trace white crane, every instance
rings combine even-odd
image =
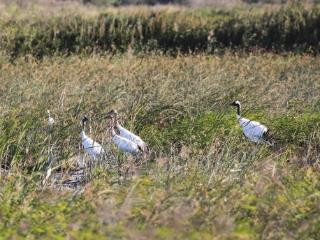
[[[46,169],[46,175],[42,182],[43,185],[45,185],[47,181],[48,181],[51,176],[52,172],[52,164],[53,158],[51,150],[51,146],[49,144],[48,155],[48,160],[45,167]]]
[[[46,175],[42,182],[42,185],[45,185],[51,176],[52,172],[52,168],[50,166],[47,170]]]
[[[55,121],[53,117],[51,117],[50,112],[51,111],[47,110],[48,116],[48,125],[50,126],[54,126],[52,125],[56,122]]]
[[[48,181],[51,176],[52,172],[52,166],[53,158],[52,150],[53,146],[51,145],[52,135],[52,128],[50,128],[54,125],[55,121],[53,117],[52,118],[49,110],[47,110],[48,118],[48,124],[49,130],[48,128],[49,134],[48,152],[48,159],[46,165],[45,163],[46,173],[46,177],[43,179],[42,184],[45,185],[47,181]]]
[[[235,101],[231,103],[231,105],[237,107],[237,118],[244,134],[250,141],[258,143],[265,143],[271,146],[273,146],[274,145],[267,140],[268,135],[268,131],[267,127],[258,122],[254,121],[241,117],[241,104],[239,101]]]
[[[112,140],[117,147],[122,151],[125,153],[129,153],[136,156],[142,153],[143,151],[143,150],[139,145],[134,142],[129,140],[129,139],[123,137],[116,133],[117,130],[118,132],[117,126],[116,128],[115,123],[113,120],[111,123],[112,127],[111,128],[111,134]]]
[[[114,121],[114,125],[113,125],[121,137],[126,139],[134,143],[140,147],[143,151],[149,151],[148,145],[138,136],[133,133],[120,125],[118,121],[118,113],[116,110],[112,110],[106,115]]]
[[[85,126],[88,119],[85,115],[82,119],[82,131],[80,135],[81,135],[82,143],[84,149],[87,154],[88,154],[95,160],[102,156],[104,154],[104,150],[101,145],[90,138],[86,135],[85,130]]]
[[[139,155],[143,150],[140,146],[133,142],[127,139],[122,137],[116,133],[114,127],[112,127],[111,132],[112,139],[113,141],[117,146],[120,150],[126,153],[129,153],[133,155]]]

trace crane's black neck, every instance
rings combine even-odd
[[[82,118],[82,130],[85,131],[85,125],[88,120],[88,118],[86,116]]]
[[[240,115],[240,112],[241,108],[240,104],[238,104],[236,105],[237,109],[237,115],[241,116]]]
[[[85,121],[82,120],[82,130],[85,131]]]

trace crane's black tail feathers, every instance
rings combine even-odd
[[[142,147],[138,145],[138,148],[140,152],[143,152],[144,151]]]
[[[263,133],[262,138],[265,143],[270,146],[273,147],[275,143],[275,138],[274,133],[273,133],[269,130],[267,130],[267,131]]]

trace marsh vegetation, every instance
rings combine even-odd
[[[212,54],[201,52],[167,54],[156,51],[136,51],[132,49],[121,51],[71,51],[57,50],[46,52],[39,57],[37,49],[47,49],[46,41],[19,42],[23,48],[11,48],[17,37],[5,42],[1,39],[0,70],[0,157],[1,161],[0,200],[0,235],[4,238],[47,238],[96,239],[100,237],[119,239],[209,239],[213,236],[218,239],[318,239],[320,235],[320,60],[317,54],[285,52],[279,54],[271,51],[223,48],[223,52]],[[88,133],[106,149],[106,163],[92,169],[89,177],[76,188],[58,188],[59,180],[42,185],[48,154],[48,145],[53,146],[54,164],[57,172],[67,178],[74,159],[83,156],[80,137],[81,118],[85,113],[89,118]],[[39,33],[47,34],[43,29],[55,29],[57,36],[63,36],[65,28],[86,35],[92,20],[87,20],[83,26],[81,17],[62,17],[49,20],[36,17],[22,24],[27,14],[12,16],[7,12],[6,20],[0,20],[6,27],[0,38],[19,36],[25,40],[32,36],[37,39]],[[137,164],[113,147],[104,114],[113,108],[117,109],[124,126],[138,134],[149,144],[152,153],[148,159]],[[243,103],[243,114],[268,126],[275,134],[275,147],[248,142],[243,136],[236,119],[235,110],[228,104],[237,99]],[[116,18],[106,14],[108,19],[138,19],[128,8],[128,16],[122,8]],[[84,47],[100,40],[83,37],[82,41]],[[49,130],[47,108],[55,120],[54,126]],[[143,7],[142,19],[152,14]],[[204,10],[193,10],[192,15],[203,14]],[[113,30],[122,32],[129,28],[120,27]],[[186,35],[193,32],[180,29]],[[17,22],[10,23],[16,16]]]

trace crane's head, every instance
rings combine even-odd
[[[116,118],[118,116],[118,112],[115,110],[113,109],[107,113],[107,118],[109,119]]]
[[[232,106],[236,106],[237,108],[237,114],[240,118],[241,105],[239,101],[235,101],[231,103]]]
[[[85,115],[84,117],[83,115],[82,122],[83,124],[89,121],[88,117]]]
[[[235,101],[230,104],[231,106],[235,106],[240,107],[241,105],[239,101]]]
[[[82,118],[81,124],[82,122],[82,129],[84,133],[85,127],[86,122],[90,121],[89,120],[85,114]]]

